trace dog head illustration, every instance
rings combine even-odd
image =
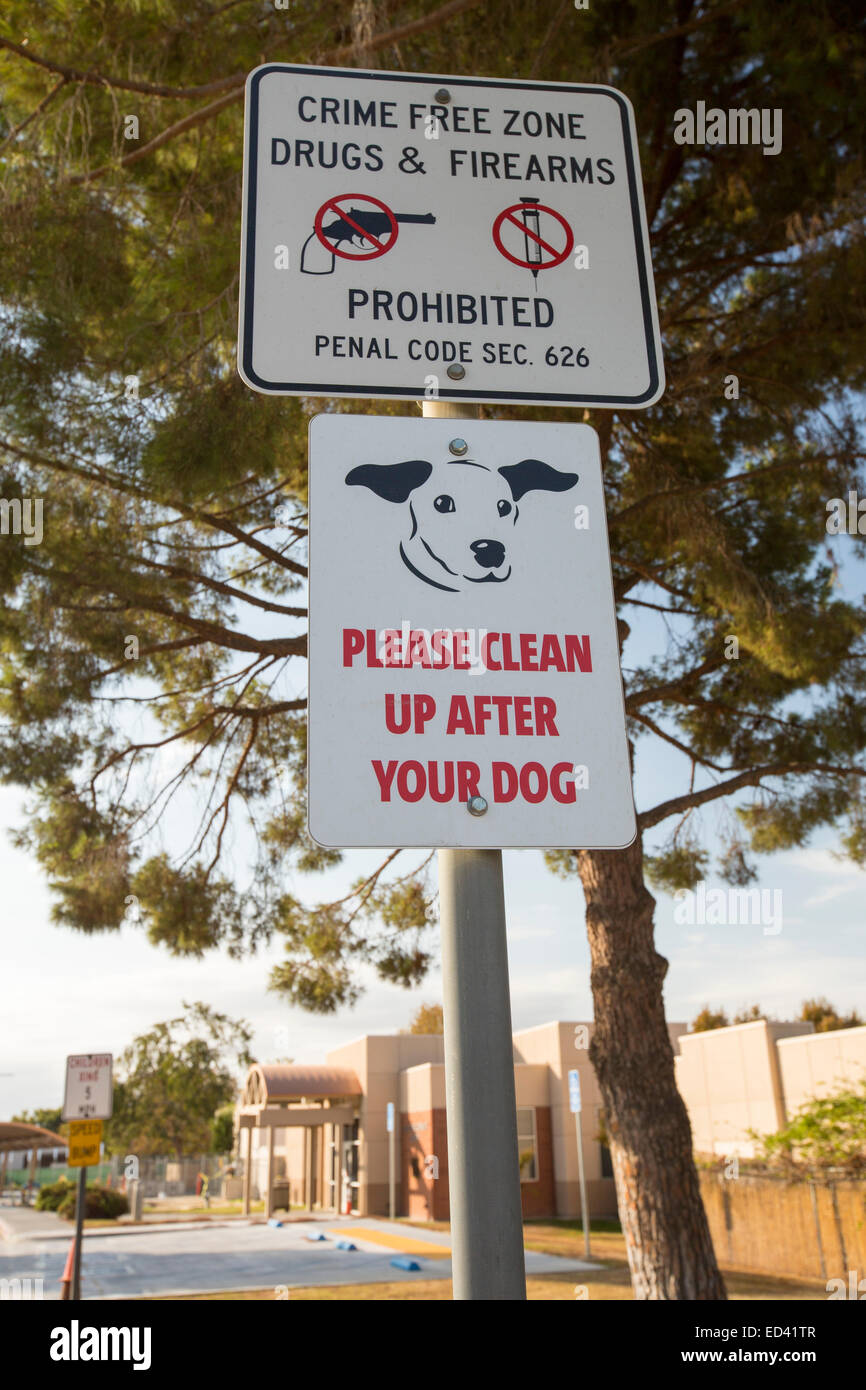
[[[436,465],[424,460],[410,460],[388,465],[365,464],[352,469],[344,479],[349,486],[365,486],[385,501],[406,506],[409,534],[400,544],[400,555],[405,565],[424,583],[449,592],[462,592],[474,585],[505,583],[511,574],[510,548],[519,514],[518,503],[529,491],[565,492],[578,482],[578,474],[561,472],[544,462],[530,458],[494,470],[466,458]]]

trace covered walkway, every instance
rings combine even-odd
[[[5,1202],[7,1198],[7,1169],[9,1152],[31,1151],[31,1156],[28,1187],[31,1187],[34,1181],[39,1149],[67,1149],[67,1142],[57,1134],[43,1127],[25,1123],[11,1121],[0,1123],[0,1194]],[[18,1195],[17,1188],[14,1195]]]
[[[300,1191],[307,1210],[357,1211],[358,1177],[358,1124],[362,1091],[358,1077],[353,1070],[330,1066],[305,1066],[289,1064],[253,1064],[248,1074],[238,1109],[239,1149],[244,1161],[243,1212],[250,1212],[254,1166],[259,1167],[259,1154],[265,1150],[265,1174],[260,1184],[267,1218],[278,1208],[290,1209],[292,1189]]]

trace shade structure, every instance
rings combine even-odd
[[[297,1100],[303,1098],[317,1099],[340,1097],[359,1097],[362,1093],[360,1082],[354,1070],[330,1066],[298,1065],[280,1063],[256,1063],[250,1068],[243,1091],[242,1105],[266,1105],[275,1101]]]
[[[67,1141],[57,1134],[40,1126],[17,1122],[0,1122],[0,1153],[27,1150],[38,1148],[68,1148]]]

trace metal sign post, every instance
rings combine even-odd
[[[83,1165],[79,1170],[76,1204],[76,1222],[75,1227],[73,1273],[71,1296],[72,1300],[80,1300],[81,1294],[81,1260],[84,1218],[86,1206],[86,1185],[87,1169]]]
[[[503,875],[500,849],[439,849],[438,855],[442,960],[448,1162],[454,1300],[526,1300],[526,1289]],[[478,419],[478,408],[425,399],[422,414],[436,418]]]
[[[388,1135],[389,1191],[389,1216],[391,1220],[395,1219],[396,1209],[395,1186],[395,1106],[393,1102],[388,1102],[386,1116],[386,1124]]]
[[[81,1259],[87,1188],[87,1165],[98,1161],[102,1135],[102,1120],[111,1118],[113,1107],[112,1054],[75,1054],[67,1057],[62,1119],[70,1122],[68,1166],[79,1167],[77,1193],[71,1298],[78,1301],[81,1296]]]
[[[581,1096],[579,1072],[575,1069],[568,1072],[570,1110],[575,1115],[581,1209],[581,1222],[584,1236],[585,1256],[590,1257],[590,1221],[586,1189],[583,1138],[581,1124]]]
[[[74,1120],[70,1122],[68,1165],[79,1169],[76,1203],[75,1230],[71,1297],[74,1301],[80,1299],[83,1224],[86,1212],[87,1168],[89,1164],[98,1164],[102,1135],[102,1119],[92,1120]],[[70,1098],[67,1090],[67,1103]]]

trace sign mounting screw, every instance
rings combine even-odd
[[[455,380],[461,380],[465,375],[465,367],[459,363],[452,363],[446,368],[448,377]]]
[[[450,102],[451,98],[450,92],[446,89],[442,88],[437,91],[434,98],[436,102],[444,104]]]
[[[471,815],[477,816],[481,816],[485,814],[488,808],[488,802],[483,796],[471,796],[467,802],[467,809]]]
[[[449,448],[450,452],[456,456],[464,456],[468,451],[468,445],[464,438],[455,438],[450,441]]]

